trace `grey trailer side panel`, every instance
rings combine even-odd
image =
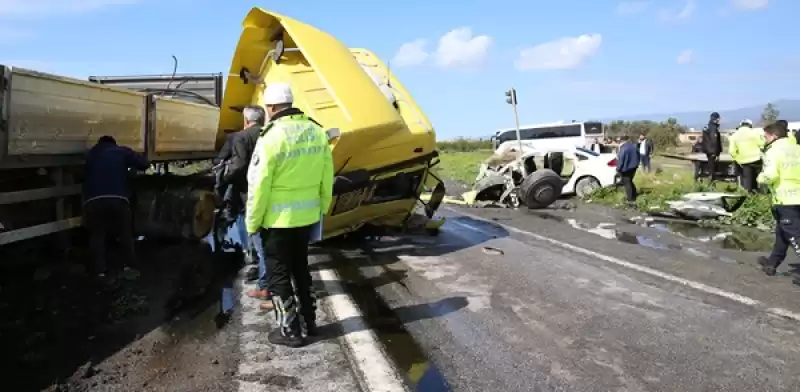
[[[167,98],[155,98],[155,133],[153,151],[155,156],[174,153],[209,153],[213,155],[215,149],[220,110],[216,107]]]
[[[101,135],[113,136],[120,144],[128,146],[139,152],[145,152],[144,122],[145,94],[17,68],[12,68],[10,82],[8,106],[9,119],[8,130],[8,156],[32,155],[63,155],[82,154],[95,143]]]

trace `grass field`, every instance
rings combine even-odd
[[[492,154],[492,150],[479,150],[471,152],[443,152],[440,156],[440,163],[436,168],[439,174],[447,178],[466,185],[472,185],[478,173],[480,164]]]

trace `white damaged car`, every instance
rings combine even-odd
[[[543,208],[555,201],[560,195],[574,194],[583,197],[600,188],[615,186],[618,180],[616,169],[617,162],[615,154],[602,154],[580,147],[566,147],[561,149],[529,150],[520,156],[515,150],[496,152],[481,165],[473,190],[464,195],[464,200],[483,201],[491,201],[513,207],[525,204],[532,208]]]

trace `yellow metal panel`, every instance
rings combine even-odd
[[[295,106],[309,114],[326,127],[340,129],[341,135],[334,150],[335,166],[339,170],[350,157],[398,132],[402,132],[406,127],[396,110],[388,103],[378,88],[360,66],[347,47],[333,37],[315,28],[288,17],[254,7],[245,19],[244,26],[231,66],[220,116],[220,130],[237,129],[243,127],[241,113],[232,108],[250,104],[264,86],[253,82],[244,83],[239,77],[240,70],[245,67],[254,74],[265,68],[261,76],[268,82],[282,80],[292,84],[296,99]],[[277,65],[268,57],[275,44],[269,40],[275,32],[282,29],[286,51]],[[220,133],[218,143],[223,139]]]
[[[218,108],[209,106],[166,98],[157,98],[155,106],[156,119],[155,140],[155,153],[194,152],[215,152],[215,147],[219,114]]]
[[[143,94],[62,77],[17,68],[13,68],[11,81],[8,155],[50,155],[83,153],[95,143],[100,136],[107,135],[113,136],[118,142],[140,152],[144,152],[144,138],[142,132],[145,99]]]

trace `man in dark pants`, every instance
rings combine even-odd
[[[651,168],[651,158],[654,151],[653,143],[643,134],[640,134],[637,149],[639,153],[640,161],[642,167],[645,172],[650,172]]]
[[[131,192],[129,181],[129,169],[146,170],[149,166],[147,160],[127,147],[118,145],[112,136],[102,136],[94,147],[89,150],[86,159],[86,174],[84,182],[84,222],[90,236],[90,245],[96,274],[103,277],[107,272],[107,240],[114,239],[119,242],[121,254],[120,258],[128,268],[136,265],[134,246],[132,212],[129,203]]]
[[[243,109],[242,114],[244,118],[245,128],[241,131],[232,134],[230,142],[231,146],[231,156],[221,183],[230,185],[233,190],[236,208],[233,215],[237,216],[243,212],[247,191],[247,174],[256,144],[266,120],[266,112],[261,106],[248,106]],[[267,269],[259,233],[249,234],[247,241],[247,250],[249,258],[257,260],[258,268],[257,288],[246,293],[250,297],[268,301],[270,297],[267,288]],[[272,302],[263,302],[260,307],[265,310],[272,310]]]
[[[729,153],[733,159],[740,168],[740,184],[747,192],[754,193],[758,189],[756,181],[757,176],[761,171],[762,161],[761,157],[765,142],[763,132],[752,127],[752,121],[746,119],[742,121],[737,129],[733,134],[729,136]]]
[[[639,154],[636,145],[631,143],[628,136],[622,136],[622,143],[619,148],[619,152],[617,160],[617,172],[619,173],[621,182],[625,192],[627,202],[631,203],[635,202],[637,196],[637,190],[633,181],[640,162]]]
[[[717,162],[722,151],[722,142],[719,128],[720,126],[720,116],[718,112],[714,112],[710,115],[710,119],[707,126],[703,130],[703,151],[706,155],[707,159],[707,167],[711,181],[715,181],[717,178]]]
[[[248,172],[248,196],[246,214],[247,233],[261,233],[268,264],[269,276],[268,287],[271,293],[279,325],[267,338],[274,344],[296,347],[304,345],[303,325],[307,335],[316,335],[316,320],[314,299],[311,292],[312,285],[308,262],[308,245],[314,228],[330,208],[334,175],[332,153],[325,130],[300,110],[292,107],[293,97],[290,86],[282,83],[271,83],[264,90],[264,100],[270,120],[258,140]]]
[[[768,275],[773,276],[786,257],[790,245],[797,254],[800,254],[800,146],[788,138],[786,127],[776,123],[768,125],[764,129],[766,148],[763,161],[763,169],[757,179],[758,183],[766,185],[770,190],[773,205],[772,212],[776,222],[774,246],[769,257],[759,257],[758,262],[764,272]],[[799,281],[795,276],[795,284]]]

